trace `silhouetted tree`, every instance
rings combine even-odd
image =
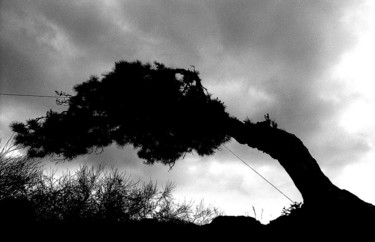
[[[15,143],[28,149],[28,156],[33,157],[58,156],[68,159],[100,149],[114,143],[120,146],[131,144],[138,150],[138,155],[148,164],[159,162],[172,166],[175,162],[186,154],[195,151],[200,155],[211,155],[224,143],[233,138],[239,142],[264,152],[281,163],[301,193],[306,204],[326,203],[328,198],[338,198],[342,192],[324,175],[315,159],[311,155],[300,139],[294,135],[281,129],[266,114],[265,121],[254,123],[248,120],[243,122],[228,114],[223,103],[212,97],[202,85],[197,70],[168,68],[158,62],[152,65],[139,62],[121,62],[115,63],[114,69],[100,78],[93,76],[87,81],[74,87],[75,94],[64,102],[67,106],[67,110],[60,113],[50,111],[43,117],[29,120],[25,123],[14,123],[10,126],[16,134]]]
[[[121,146],[130,144],[139,149],[138,155],[150,164],[159,161],[165,164],[173,165],[175,161],[185,154],[195,150],[201,155],[208,155],[213,153],[223,142],[228,141],[229,137],[222,123],[229,119],[229,115],[225,112],[223,103],[215,99],[211,99],[202,86],[197,72],[187,70],[167,68],[161,64],[149,65],[149,64],[118,62],[112,72],[105,74],[101,80],[97,77],[93,76],[86,82],[74,87],[76,94],[66,101],[68,109],[61,113],[49,111],[45,117],[29,120],[26,124],[15,123],[11,126],[17,134],[15,138],[16,143],[28,147],[28,156],[33,157],[43,157],[47,155],[57,155],[69,159],[104,147],[114,142]]]

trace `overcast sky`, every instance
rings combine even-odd
[[[351,191],[368,202],[375,203],[374,185],[375,157],[375,97],[374,73],[375,39],[375,1],[310,0],[189,0],[63,0],[1,0],[0,5],[0,92],[7,93],[54,95],[55,90],[72,92],[72,86],[86,80],[92,75],[98,75],[110,71],[116,61],[125,60],[158,61],[172,67],[188,68],[192,64],[200,72],[203,83],[213,95],[224,101],[230,113],[242,119],[249,118],[254,121],[260,121],[266,113],[276,120],[280,127],[298,136],[309,149],[324,171],[336,185]],[[172,170],[162,165],[146,166],[139,160],[131,147],[120,149],[111,146],[101,155],[83,157],[58,167],[76,167],[84,162],[91,164],[103,163],[123,169],[136,178],[157,180],[161,186],[169,180],[176,183],[175,195],[178,199],[195,200],[204,199],[206,203],[222,208],[228,214],[253,214],[253,205],[259,214],[263,208],[263,221],[276,218],[284,207],[291,203],[224,149],[213,156],[202,158],[197,155],[191,155],[178,162]],[[0,96],[0,137],[3,141],[12,136],[8,125],[13,121],[23,121],[41,116],[49,109],[60,110],[53,99]],[[301,197],[288,176],[278,163],[262,153],[232,141],[226,145],[296,201],[301,201]]]

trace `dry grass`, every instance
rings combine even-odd
[[[102,222],[119,223],[131,221],[139,221],[143,219],[154,219],[158,221],[178,223],[194,223],[200,225],[209,223],[216,217],[222,214],[219,209],[212,207],[206,207],[202,202],[197,205],[192,203],[177,203],[173,197],[174,184],[170,182],[160,189],[154,181],[147,182],[133,181],[125,173],[115,169],[106,169],[102,166],[96,167],[82,166],[73,173],[68,172],[58,177],[53,172],[47,174],[38,160],[30,159],[23,157],[11,157],[10,153],[17,149],[8,143],[0,151],[0,200],[19,199],[26,200],[32,209],[33,219],[40,222],[64,223],[77,222]]]

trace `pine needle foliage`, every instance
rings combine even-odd
[[[191,152],[195,151],[200,155],[212,155],[221,144],[229,140],[225,127],[229,117],[222,102],[217,99],[212,98],[203,86],[196,70],[169,68],[160,63],[148,64],[122,61],[116,63],[112,71],[100,77],[92,76],[89,80],[74,87],[75,94],[67,97],[63,104],[67,106],[67,110],[62,112],[48,111],[45,116],[22,123],[16,122],[10,126],[16,134],[14,143],[28,149],[28,157],[43,157],[48,156],[59,157],[69,160],[81,155],[100,150],[113,143],[120,146],[133,145],[138,151],[138,155],[148,164],[159,162],[173,166],[176,160]]]

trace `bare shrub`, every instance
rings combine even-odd
[[[0,149],[0,200],[6,198],[12,197],[14,198],[22,196],[27,196],[27,193],[38,183],[41,176],[40,161],[35,159],[28,159],[22,156],[13,156],[12,153],[18,150],[19,147],[12,145],[12,139],[9,139]]]
[[[125,173],[115,169],[106,170],[103,166],[91,167],[84,165],[74,172],[67,172],[58,177],[55,172],[47,173],[43,168],[40,161],[23,157],[13,157],[8,155],[16,148],[9,145],[7,149],[2,147],[0,155],[0,200],[22,199],[28,203],[33,210],[35,221],[53,223],[92,222],[98,222],[121,223],[131,221],[139,221],[145,219],[154,219],[161,222],[207,224],[215,217],[222,214],[217,208],[204,206],[203,199],[197,206],[192,202],[177,203],[172,194],[175,186],[172,182],[168,182],[164,187],[159,188],[156,182],[151,181],[147,182],[134,181]]]

